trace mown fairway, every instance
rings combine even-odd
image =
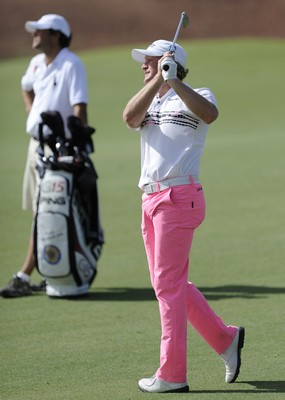
[[[191,256],[190,279],[198,285],[219,315],[229,324],[246,326],[246,339],[241,372],[237,383],[228,386],[224,382],[224,367],[220,359],[189,326],[188,377],[191,393],[178,395],[151,395],[141,393],[137,388],[137,379],[154,374],[158,364],[160,328],[157,304],[150,286],[145,256],[140,233],[140,192],[137,186],[139,174],[139,137],[125,127],[122,121],[122,112],[126,102],[143,85],[140,65],[132,61],[130,54],[131,47],[115,48],[80,53],[87,68],[90,98],[89,113],[90,125],[96,126],[94,162],[100,176],[99,185],[103,224],[106,236],[106,243],[90,296],[82,300],[51,300],[44,293],[16,300],[0,299],[1,326],[0,353],[1,364],[0,399],[7,400],[106,400],[149,399],[238,400],[257,399],[276,400],[284,397],[285,356],[284,347],[284,267],[285,217],[284,208],[285,188],[284,81],[285,41],[245,39],[183,42],[189,54],[190,73],[186,80],[194,87],[208,86],[215,92],[221,114],[210,130],[202,162],[201,178],[207,201],[207,218],[196,233]],[[14,59],[0,62],[1,110],[0,154],[1,158],[0,195],[1,257],[0,286],[4,286],[21,265],[25,254],[30,228],[31,214],[21,211],[21,187],[28,140],[25,130],[25,117],[20,92],[20,79],[29,59]],[[35,272],[33,282],[41,277]]]

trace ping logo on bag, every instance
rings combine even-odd
[[[65,205],[66,203],[65,197],[46,197],[42,196],[40,200],[41,203],[53,204],[58,205]]]
[[[42,180],[41,186],[41,190],[39,200],[39,212],[43,212],[47,211],[52,212],[59,212],[65,215],[69,215],[68,205],[69,207],[70,193],[69,182],[64,175],[57,174],[46,174],[46,178]]]

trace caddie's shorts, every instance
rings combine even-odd
[[[38,172],[36,168],[38,156],[37,149],[38,151],[39,142],[33,138],[31,138],[28,148],[26,164],[24,174],[23,180],[22,197],[22,208],[25,210],[33,210],[34,214],[36,209],[36,200],[38,191],[39,181],[39,177]]]
[[[36,210],[37,200],[40,180],[39,175],[37,169],[38,153],[38,149],[39,143],[35,138],[31,138],[29,143],[26,163],[23,180],[22,195],[22,206],[23,210],[32,210],[35,215]],[[51,149],[45,144],[44,149],[45,155],[48,156],[51,154]]]

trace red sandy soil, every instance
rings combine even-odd
[[[0,58],[29,55],[33,54],[30,37],[24,30],[24,23],[28,20],[37,20],[42,15],[48,13],[56,13],[64,15],[71,24],[73,35],[72,49],[76,50],[131,43],[148,42],[162,38],[172,40],[182,11],[186,11],[190,17],[190,26],[181,32],[180,38],[187,39],[251,36],[285,38],[285,0],[102,0],[1,0],[0,29]]]

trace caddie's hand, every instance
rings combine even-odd
[[[161,60],[161,64],[160,62],[162,73],[162,74],[164,81],[166,81],[172,79],[176,79],[177,75],[177,65],[173,58],[173,55],[170,53],[166,53],[164,57]]]

